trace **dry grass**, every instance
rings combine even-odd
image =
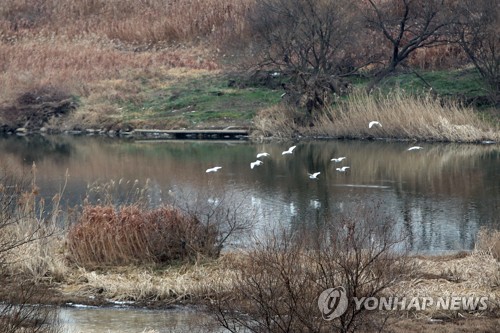
[[[52,0],[44,1],[41,7],[39,1],[19,0],[5,0],[0,11],[1,30],[4,39],[39,33],[46,34],[53,32],[74,37],[83,34],[93,34],[130,43],[142,45],[154,45],[158,42],[192,40],[197,37],[212,36],[221,37],[243,28],[243,23],[241,19],[253,0],[225,1],[211,0],[207,1],[197,0],[166,1],[156,0],[149,1],[89,0],[78,1],[64,0]]]
[[[463,107],[455,103],[445,103],[429,94],[424,97],[414,96],[406,94],[402,91],[397,90],[385,95],[371,96],[363,92],[356,92],[349,96],[345,103],[341,103],[341,107],[328,109],[325,114],[318,119],[317,124],[310,132],[317,135],[323,133],[328,136],[343,137],[368,137],[372,136],[390,138],[403,138],[415,140],[428,141],[474,142],[483,140],[500,139],[499,129],[492,129],[479,119],[472,109]],[[383,127],[368,128],[368,123],[373,120],[381,122]]]
[[[478,252],[482,252],[491,255],[494,259],[500,260],[500,230],[491,230],[486,228],[482,228],[478,233],[476,237],[476,245],[475,250]]]
[[[197,1],[186,0],[167,2],[159,0],[147,1],[120,1],[86,0],[81,1],[59,0],[37,1],[23,0],[5,0],[0,9],[0,79],[2,86],[0,93],[0,107],[11,108],[20,95],[49,87],[81,98],[81,105],[86,106],[71,121],[73,127],[82,127],[77,122],[98,126],[109,127],[122,115],[113,102],[118,99],[125,100],[136,93],[140,82],[133,80],[153,79],[160,73],[172,68],[179,68],[215,70],[219,67],[215,59],[217,50],[215,46],[244,30],[245,22],[242,18],[253,0],[225,1]],[[55,123],[48,126],[57,127],[62,124]]]
[[[213,256],[219,253],[215,250],[217,233],[211,226],[204,226],[197,218],[181,213],[178,209],[171,207],[162,207],[152,210],[146,210],[137,205],[122,206],[118,211],[112,206],[86,205],[78,221],[70,228],[67,238],[68,253],[70,260],[80,266],[91,267],[102,265],[122,265],[142,263],[167,262],[175,260],[194,258],[198,255]]]
[[[285,107],[282,105],[277,105],[261,110],[254,119],[254,123],[256,130],[251,134],[254,139],[261,139],[267,137],[271,137],[279,139],[287,139],[294,136],[298,132],[298,127],[294,121],[294,117],[298,112],[290,108]]]
[[[492,128],[486,122],[482,121],[472,109],[464,107],[452,102],[445,102],[438,99],[429,94],[424,97],[409,95],[400,90],[396,90],[386,95],[370,95],[362,91],[355,91],[344,100],[340,100],[333,106],[328,108],[314,119],[314,126],[296,126],[297,121],[289,110],[281,108],[259,113],[255,122],[257,130],[254,136],[266,136],[278,134],[278,137],[285,137],[291,134],[298,134],[308,136],[340,138],[392,138],[425,141],[464,142],[478,142],[484,140],[500,140],[500,128]],[[367,124],[374,119],[382,123],[382,127],[375,126],[370,129]]]
[[[235,276],[235,271],[232,267],[232,263],[236,255],[224,255],[217,259],[201,263],[172,266],[161,269],[156,269],[144,267],[139,268],[129,267],[115,267],[102,272],[87,270],[83,268],[72,270],[71,274],[66,276],[66,282],[62,289],[64,293],[86,298],[95,296],[98,294],[106,299],[115,301],[156,302],[163,304],[187,301],[201,301],[222,291],[220,287],[229,289]]]
[[[63,37],[40,37],[19,41],[15,43],[0,43],[0,59],[3,59],[3,70],[0,78],[4,84],[0,97],[0,102],[5,102],[16,98],[17,94],[49,86],[64,88],[74,94],[86,97],[103,89],[103,86],[112,85],[100,96],[105,97],[113,97],[113,82],[130,79],[130,75],[137,73],[145,77],[154,77],[158,70],[178,67],[215,69],[217,67],[203,47],[189,49],[181,47],[166,48],[155,52],[137,52],[121,50],[111,41],[102,41],[95,37],[84,37],[74,40]]]
[[[39,189],[36,182],[37,165],[33,164],[30,174],[27,179],[28,183],[18,178],[13,183],[7,175],[0,178],[0,272],[7,272],[12,275],[19,275],[28,280],[36,282],[51,279],[60,280],[66,271],[66,267],[63,262],[56,254],[59,249],[61,239],[57,233],[60,213],[59,205],[61,194],[56,194],[52,199],[52,210],[47,212],[45,201],[39,194]]]

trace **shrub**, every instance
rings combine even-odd
[[[216,230],[210,226],[204,226],[196,217],[187,215],[172,207],[162,207],[152,210],[146,210],[137,205],[122,206],[118,211],[112,206],[86,205],[78,221],[69,230],[67,243],[70,259],[79,265],[85,266],[106,265],[123,265],[144,262],[156,262],[163,263],[181,259],[192,259],[198,255],[213,256],[218,255]]]
[[[375,206],[360,209],[349,216],[343,216],[333,219],[327,218],[323,224],[314,230],[304,228],[293,232],[285,231],[275,234],[260,247],[247,253],[235,266],[238,274],[231,291],[219,294],[212,302],[211,309],[222,326],[232,332],[239,332],[242,328],[250,332],[328,332],[335,330],[342,332],[353,332],[366,323],[366,329],[379,329],[384,325],[384,321],[376,322],[366,320],[367,312],[362,308],[358,309],[350,301],[343,315],[331,321],[323,320],[318,304],[318,296],[328,288],[343,287],[348,299],[375,296],[408,276],[411,266],[405,254],[404,237],[396,232],[394,220],[381,214]]]

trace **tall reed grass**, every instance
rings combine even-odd
[[[176,67],[213,70],[219,67],[215,58],[217,44],[244,29],[245,22],[242,18],[253,0],[223,1],[182,0],[178,1],[123,1],[85,0],[81,1],[57,0],[40,1],[18,0],[5,0],[0,7],[0,79],[2,86],[0,93],[0,105],[12,105],[19,95],[47,87],[84,98],[85,104],[93,105],[100,117],[107,119],[116,117],[117,109],[98,101],[124,97],[122,93],[128,95],[134,92],[112,88],[121,82],[134,82],[129,76],[152,77],[157,73]],[[88,96],[93,96],[93,100],[85,101]],[[128,89],[137,89],[132,85],[128,84]],[[93,125],[101,123],[96,118]]]
[[[58,258],[56,251],[57,226],[59,214],[59,194],[54,196],[51,211],[47,211],[44,199],[40,197],[36,179],[37,170],[34,163],[30,173],[26,170],[14,170],[2,163],[2,168],[0,174],[0,278],[2,303],[0,307],[0,332],[10,333],[21,332],[59,332],[57,309],[38,305],[47,302],[50,296],[43,283],[55,280],[61,281],[63,275],[65,271],[64,264]]]
[[[162,207],[151,210],[145,210],[138,205],[122,206],[119,210],[112,206],[102,206],[86,205],[77,223],[70,228],[67,238],[67,246],[69,259],[78,265],[88,267],[103,265],[121,265],[145,263],[159,263],[185,259],[194,258],[198,255],[213,256],[219,254],[216,248],[217,232],[212,226],[205,226],[195,217],[182,214],[179,210],[172,207]]]
[[[3,273],[21,276],[29,281],[39,282],[47,278],[61,278],[65,271],[64,263],[55,255],[58,243],[61,239],[58,226],[60,214],[60,204],[61,193],[56,193],[52,199],[50,212],[46,208],[45,199],[39,195],[39,189],[36,182],[37,165],[33,164],[29,176],[23,170],[21,178],[8,174],[1,177],[0,184],[0,268]]]
[[[464,142],[478,142],[484,140],[500,140],[500,128],[491,125],[484,121],[471,109],[451,101],[443,101],[429,94],[423,96],[408,94],[401,90],[395,90],[386,94],[369,94],[361,90],[357,90],[344,99],[327,108],[316,116],[312,122],[312,126],[298,126],[296,119],[292,118],[293,113],[283,106],[261,112],[257,116],[255,123],[257,130],[254,135],[286,137],[292,134],[316,137],[349,138],[392,138],[425,141]],[[375,120],[381,122],[382,126],[368,127],[369,122]]]
[[[133,0],[118,1],[92,0],[73,1],[69,0],[50,0],[44,1],[42,6],[39,1],[19,0],[5,0],[0,11],[0,22],[5,38],[13,36],[28,36],[33,33],[50,34],[64,34],[71,37],[86,34],[94,34],[117,40],[138,44],[152,44],[165,41],[192,41],[196,38],[211,35],[221,36],[239,30],[244,23],[241,18],[248,9],[253,0],[222,1],[212,0],[205,1],[197,0],[164,1],[160,0],[137,1]]]

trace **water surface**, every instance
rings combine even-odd
[[[104,308],[82,307],[71,307],[69,308],[61,308],[59,312],[59,318],[62,328],[65,333],[136,333],[144,332],[165,333],[170,332],[174,333],[219,332],[223,332],[218,327],[214,326],[214,320],[210,317],[202,312],[189,308],[175,308],[167,310],[150,310],[127,308]]]
[[[500,145],[438,144],[418,144],[425,148],[418,151],[406,151],[413,144],[400,142],[324,141],[257,143],[241,141],[144,141],[99,137],[50,136],[44,137],[13,137],[0,139],[0,160],[17,170],[25,169],[28,173],[35,161],[37,170],[37,183],[43,195],[50,197],[64,189],[63,200],[65,205],[81,204],[89,192],[89,186],[114,181],[113,194],[125,200],[132,195],[127,185],[148,186],[147,197],[152,205],[162,204],[168,198],[186,199],[194,195],[204,195],[209,202],[231,198],[262,227],[283,224],[292,228],[316,223],[326,215],[333,218],[372,203],[381,211],[395,219],[399,227],[409,232],[411,247],[416,252],[435,253],[473,249],[476,232],[482,227],[498,228],[500,224]],[[251,170],[250,163],[256,160],[256,154],[266,151],[272,156],[263,158],[264,164]],[[291,156],[281,154],[292,145],[298,145]],[[205,173],[206,169],[215,166],[223,166],[217,173]],[[308,173],[321,172],[317,180],[309,180]],[[342,165],[351,167],[344,174],[335,170]],[[341,163],[333,163],[330,158],[347,156]]]

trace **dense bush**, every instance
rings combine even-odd
[[[149,262],[168,262],[174,260],[194,258],[198,255],[213,256],[218,255],[218,248],[216,242],[217,234],[214,226],[205,226],[195,217],[183,214],[177,209],[170,207],[163,207],[152,210],[146,210],[134,205],[125,206],[117,210],[112,206],[86,205],[76,224],[71,227],[68,234],[68,244],[69,258],[77,264],[82,266],[103,265],[120,265]]]

